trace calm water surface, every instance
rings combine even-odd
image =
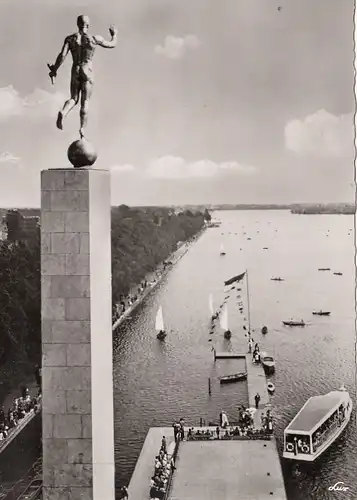
[[[208,229],[166,278],[118,331],[114,342],[115,428],[116,463],[119,480],[129,481],[149,426],[170,426],[174,420],[184,416],[187,424],[198,425],[200,417],[215,421],[222,408],[233,419],[237,416],[237,405],[248,402],[245,383],[220,388],[218,376],[241,368],[235,361],[213,363],[212,344],[219,350],[238,349],[245,344],[243,327],[244,319],[237,309],[237,292],[232,290],[228,301],[231,342],[225,341],[218,327],[214,335],[209,335],[210,314],[208,304],[209,293],[213,293],[216,308],[224,300],[223,281],[248,268],[251,321],[256,341],[276,358],[277,368],[273,380],[277,390],[272,400],[276,423],[276,434],[281,452],[283,430],[308,397],[335,389],[344,384],[355,400],[355,383],[354,345],[355,341],[354,238],[352,216],[301,216],[282,211],[217,212],[222,224],[219,228]],[[283,470],[289,499],[338,498],[357,499],[357,477],[356,426],[355,415],[343,435],[316,464],[301,466],[297,476],[294,468],[283,462]],[[158,342],[154,330],[155,318],[158,306],[162,305],[168,335],[165,343]],[[305,329],[285,328],[280,321],[293,317],[310,323]],[[350,489],[346,492],[330,492],[328,487],[342,480]],[[331,318],[315,317],[311,314],[314,309],[331,310]],[[265,323],[270,332],[264,338],[259,331]],[[208,377],[212,377],[212,396],[208,396]],[[282,276],[285,282],[271,282],[271,276]],[[219,256],[221,242],[225,247],[226,257]],[[332,272],[318,272],[318,267],[330,267]],[[242,286],[242,297],[246,305],[246,289]],[[332,271],[341,271],[343,276],[334,276]]]

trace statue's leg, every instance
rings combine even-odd
[[[90,80],[83,82],[81,93],[81,97],[80,120],[80,130],[79,132],[82,139],[84,136],[84,129],[87,127],[88,117],[89,101],[91,97],[93,89],[93,82]]]
[[[63,120],[71,110],[77,104],[79,100],[80,84],[79,79],[77,74],[72,73],[71,78],[71,83],[70,87],[71,97],[65,102],[63,107],[61,111],[59,111],[56,124],[59,129],[63,130]]]

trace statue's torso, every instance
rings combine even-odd
[[[88,65],[90,66],[95,51],[96,43],[94,37],[90,35],[86,34],[75,33],[75,34],[69,36],[67,39],[71,53],[73,58],[73,67],[80,67]]]

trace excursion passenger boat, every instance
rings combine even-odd
[[[353,405],[351,397],[343,386],[340,390],[332,391],[324,395],[316,396],[310,398],[287,427],[284,432],[284,446],[283,457],[288,459],[312,462],[328,449],[333,442],[342,434],[350,419]]]
[[[240,381],[246,380],[247,378],[247,372],[240,372],[242,373],[237,373],[225,376],[222,376],[220,379],[220,384],[237,382]]]

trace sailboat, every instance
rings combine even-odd
[[[221,256],[225,256],[226,254],[226,252],[225,252],[223,243],[222,242],[220,249],[220,254]]]
[[[231,337],[231,332],[228,327],[228,309],[227,304],[225,304],[220,318],[220,325],[221,327],[224,331],[224,336],[226,339],[230,339]]]
[[[211,293],[209,296],[209,307],[211,315],[211,318],[212,322],[219,317],[217,312],[214,312],[213,301],[213,296]]]
[[[156,317],[156,323],[155,327],[157,332],[157,338],[160,340],[164,340],[166,336],[166,335],[163,318],[162,306],[160,306]]]

